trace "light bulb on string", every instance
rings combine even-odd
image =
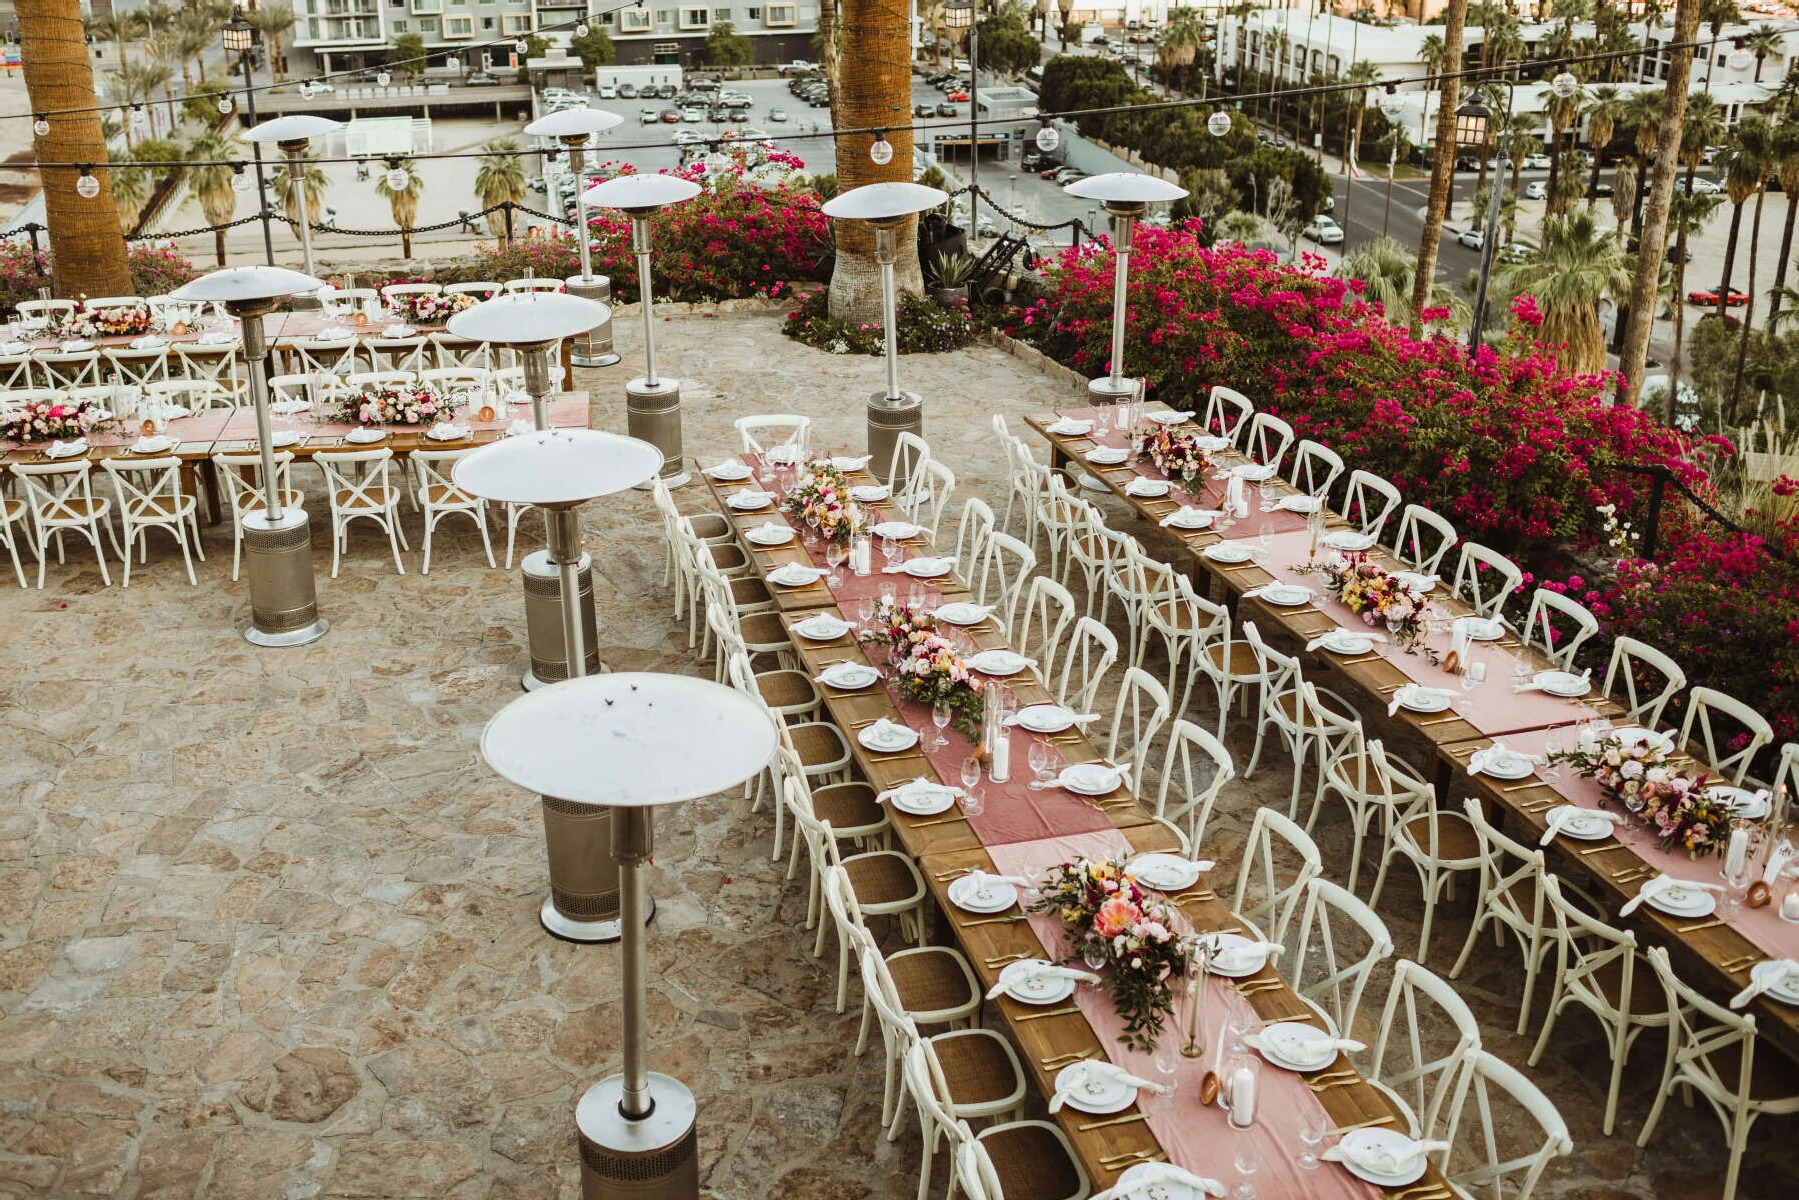
[[[92,199],[98,195],[100,190],[99,180],[91,173],[89,166],[82,166],[75,188],[78,194],[84,198]]]
[[[132,107],[129,117],[130,124],[133,130],[139,132],[147,131],[150,123],[148,115],[141,104]]]
[[[584,21],[575,25],[574,34],[575,38],[585,38],[589,32],[589,27]]]
[[[1564,65],[1551,80],[1551,89],[1555,95],[1563,99],[1569,99],[1579,91],[1579,81]]]
[[[1039,150],[1046,153],[1054,151],[1060,145],[1060,133],[1046,118],[1041,121],[1039,130],[1035,134],[1035,144]]]
[[[410,180],[410,174],[401,167],[398,159],[389,159],[389,169],[386,175],[386,182],[389,189],[395,192],[405,190]]]
[[[521,38],[515,41],[514,48],[517,54],[521,56],[526,56],[528,49],[528,44],[525,39]]]
[[[1398,116],[1405,109],[1405,101],[1397,91],[1396,85],[1389,83],[1378,100],[1378,106],[1383,115],[1390,119]]]
[[[891,143],[887,141],[885,130],[877,130],[874,142],[870,145],[869,156],[871,161],[877,165],[885,165],[892,161],[894,153]]]
[[[378,73],[376,81],[379,86],[385,87],[389,85],[391,81],[391,74],[383,69]]]
[[[233,109],[233,102],[229,95],[221,95],[217,103],[218,111],[223,115],[229,115]]]
[[[1231,115],[1221,108],[1213,111],[1208,117],[1206,122],[1208,131],[1215,136],[1221,137],[1230,132],[1233,123]]]
[[[298,86],[298,90],[302,98],[309,99],[313,96],[313,86],[310,81],[302,80]]]
[[[36,135],[41,137],[50,135],[50,125],[45,115],[40,112],[35,119],[33,128]]]
[[[231,183],[233,190],[239,193],[246,193],[251,189],[252,180],[245,172],[243,162],[232,163],[233,175]]]

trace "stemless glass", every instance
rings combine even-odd
[[[949,745],[949,741],[944,732],[951,722],[952,713],[948,703],[939,701],[933,705],[931,713],[932,723],[938,731],[932,745],[939,748]]]
[[[1319,1152],[1325,1131],[1325,1121],[1323,1111],[1309,1107],[1302,1112],[1297,1132],[1300,1148],[1296,1163],[1302,1170],[1317,1170],[1320,1164]]]
[[[1254,1200],[1258,1193],[1253,1179],[1260,1167],[1260,1153],[1254,1130],[1241,1132],[1235,1141],[1234,1165],[1240,1180],[1232,1190],[1233,1200]]]

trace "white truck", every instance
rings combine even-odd
[[[622,95],[622,90],[627,84],[638,97],[646,86],[654,90],[662,89],[667,85],[672,85],[677,93],[685,89],[683,70],[678,64],[646,64],[632,66],[610,65],[601,66],[595,69],[596,92],[605,93],[601,90],[611,86],[614,95]]]

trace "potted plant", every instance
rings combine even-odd
[[[945,307],[966,305],[976,263],[972,257],[963,253],[939,253],[929,260],[929,284],[927,291],[931,298]]]

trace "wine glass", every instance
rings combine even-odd
[[[1259,1026],[1260,1022],[1253,1010],[1234,1008],[1227,1019],[1226,1030],[1228,1036],[1226,1046],[1227,1051],[1235,1058],[1242,1058],[1247,1052],[1246,1038],[1250,1032]]]
[[[964,793],[963,811],[969,815],[979,815],[983,807],[979,787],[982,777],[981,763],[978,757],[971,755],[960,763],[960,779]]]
[[[1082,961],[1091,972],[1098,972],[1104,968],[1108,960],[1108,955],[1104,942],[1096,937],[1090,937],[1082,944]]]
[[[949,741],[944,732],[951,723],[952,712],[947,702],[939,700],[933,704],[931,714],[932,723],[938,731],[932,745],[939,748],[949,745]]]
[[[830,570],[828,578],[828,583],[831,589],[835,590],[841,586],[842,580],[839,570],[844,561],[845,553],[845,547],[834,539],[829,539],[826,546],[826,560]]]
[[[897,541],[893,537],[883,536],[880,541],[880,551],[887,566],[891,568],[901,549]]]
[[[1258,1193],[1253,1179],[1260,1166],[1260,1152],[1256,1137],[1252,1131],[1245,1131],[1235,1139],[1234,1165],[1240,1180],[1232,1190],[1233,1200],[1254,1200]]]
[[[756,466],[756,478],[765,486],[773,480],[773,471],[769,454],[766,450],[758,450],[753,455]]]
[[[1180,1049],[1182,1036],[1171,1021],[1164,1037],[1157,1042],[1154,1053],[1153,1064],[1169,1091],[1158,1101],[1164,1105],[1173,1105],[1178,1085],[1175,1079],[1184,1062]]]
[[[1563,734],[1558,730],[1553,730],[1548,733],[1544,745],[1546,760],[1542,773],[1545,779],[1551,782],[1559,781],[1562,776],[1562,764],[1555,758],[1566,751],[1567,747]]]
[[[1027,761],[1033,773],[1034,778],[1041,781],[1047,781],[1049,774],[1050,751],[1047,743],[1040,739],[1032,738],[1027,751]]]
[[[1320,1164],[1319,1152],[1325,1131],[1325,1122],[1322,1110],[1308,1107],[1302,1111],[1297,1132],[1301,1148],[1296,1160],[1297,1165],[1304,1170],[1317,1170]]]
[[[1474,709],[1473,693],[1486,681],[1486,662],[1476,659],[1468,662],[1460,678],[1460,685],[1465,697],[1456,704],[1457,712],[1465,719],[1470,719]]]

